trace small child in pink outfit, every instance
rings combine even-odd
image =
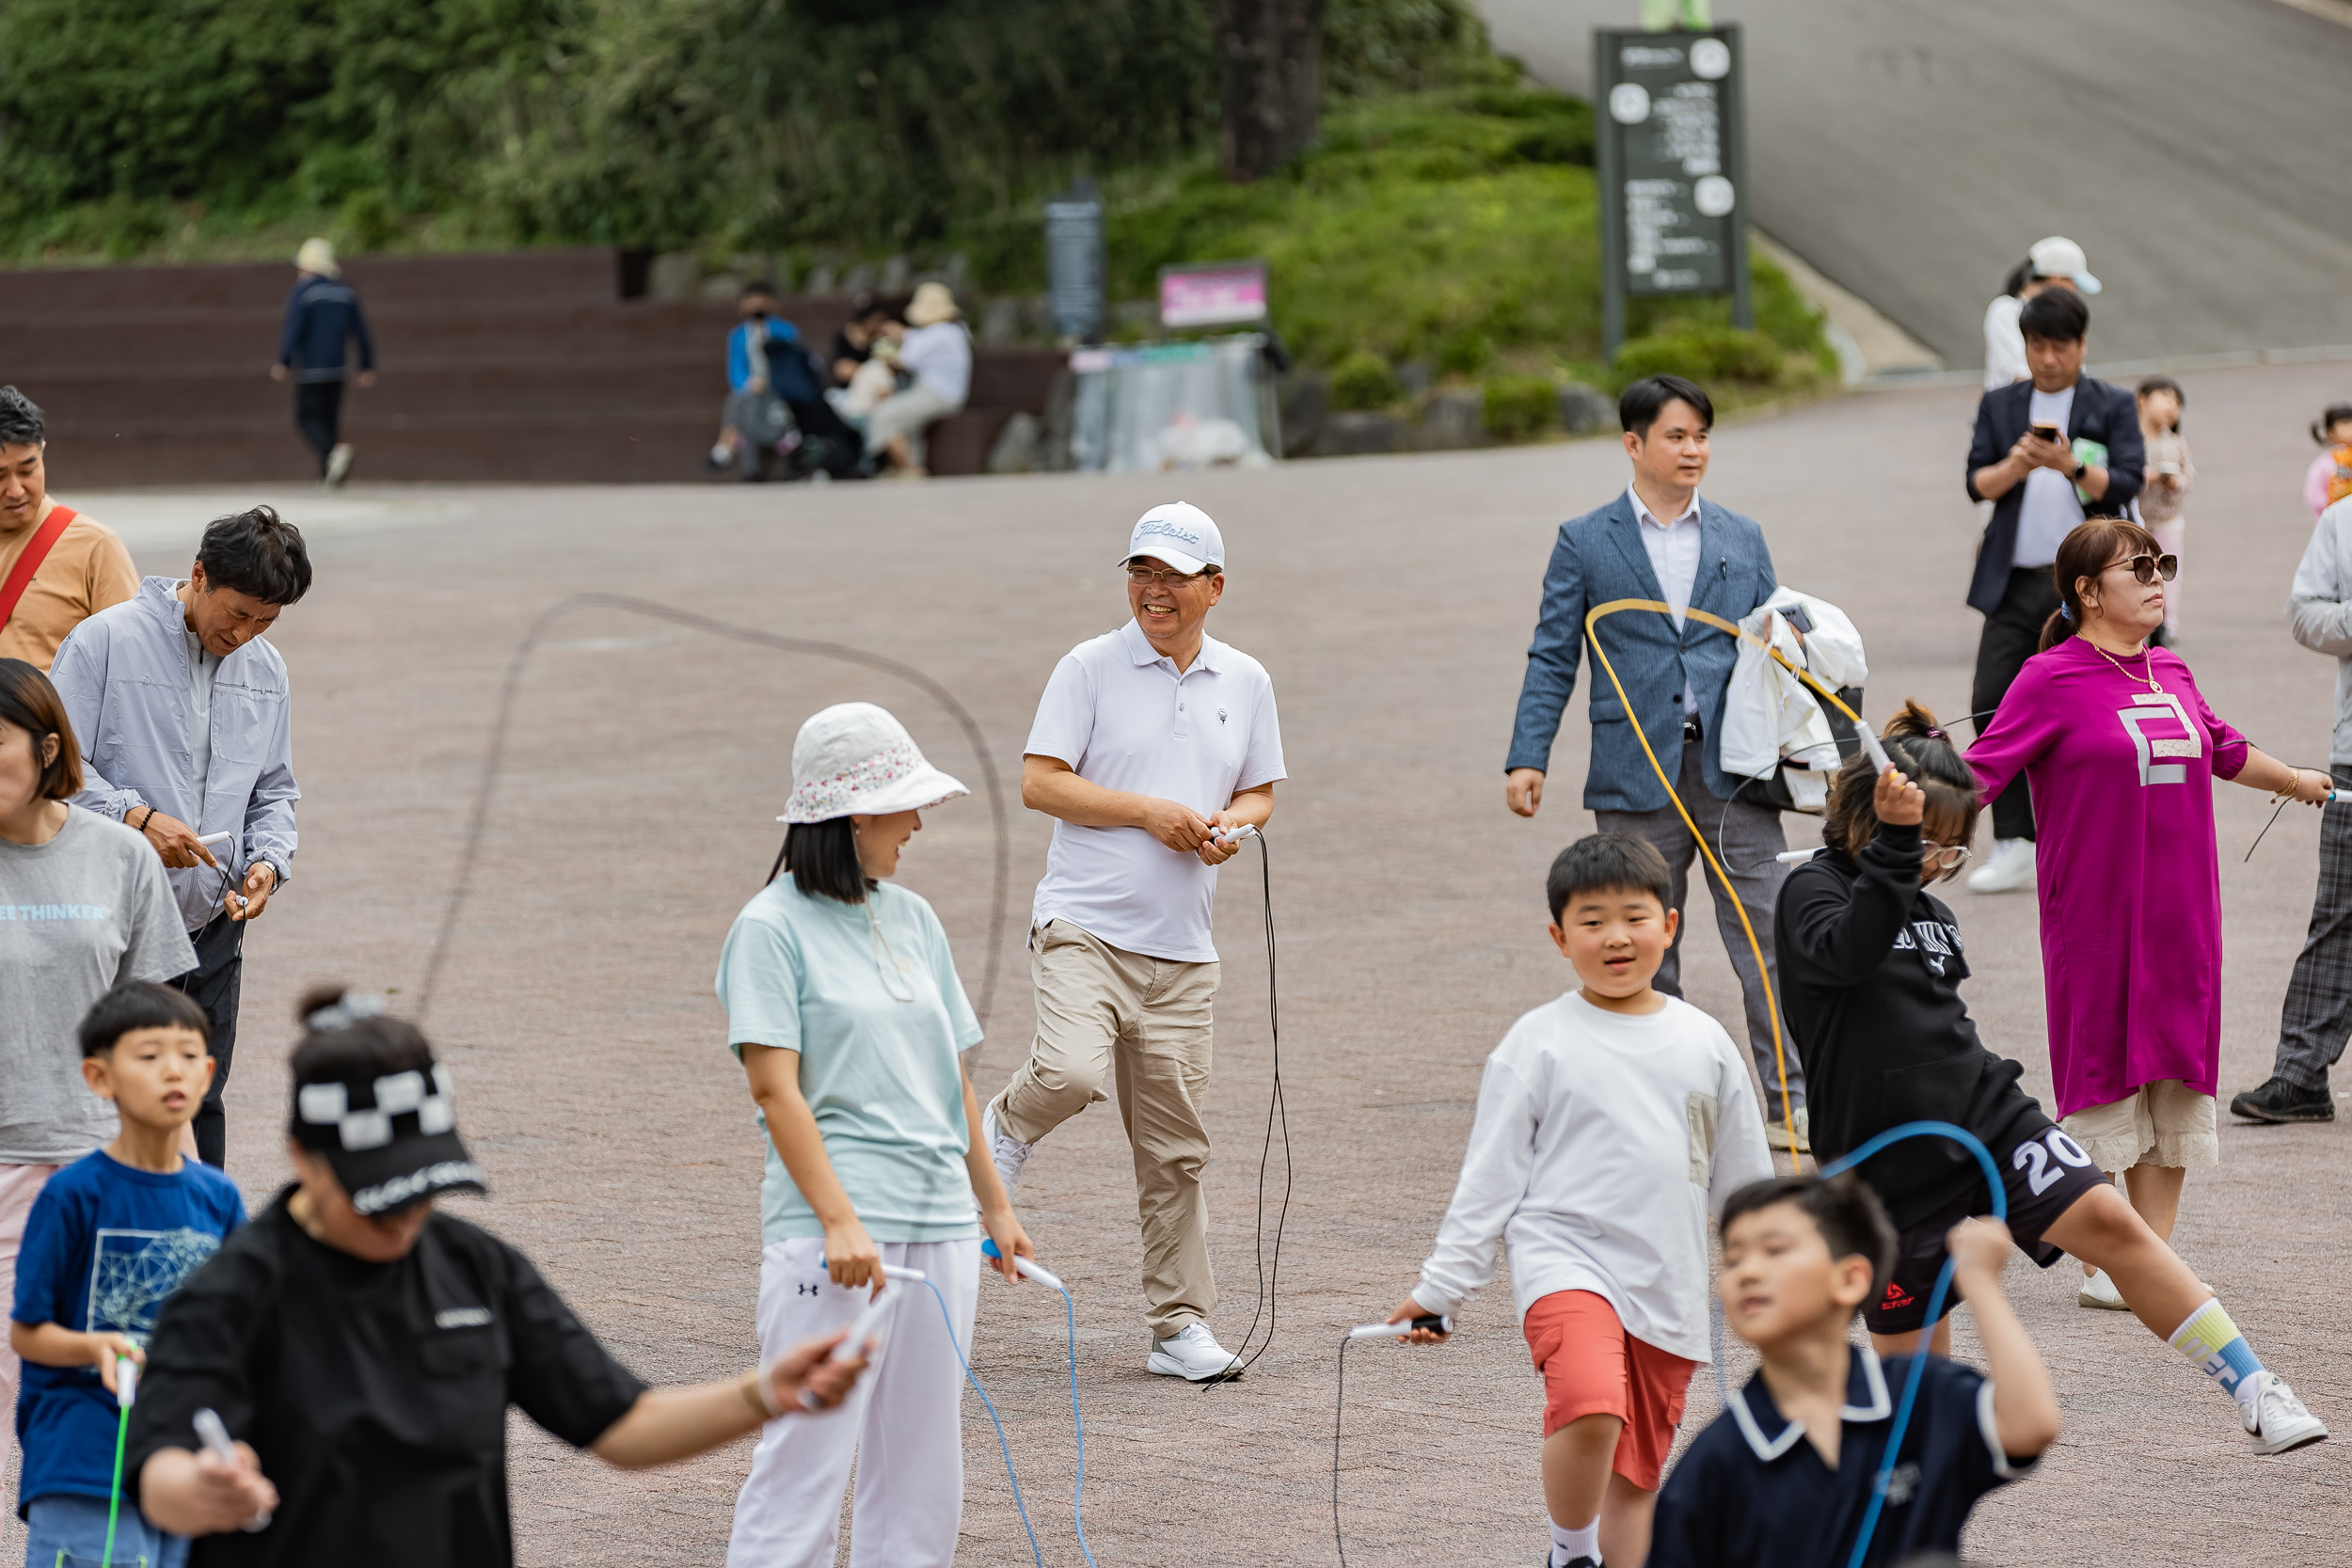
[[[2137,502],[2143,522],[2164,553],[2185,559],[2184,500],[2196,477],[2187,441],[2179,429],[2185,396],[2178,383],[2169,376],[2153,375],[2141,381],[2137,389],[2138,416],[2145,445],[2145,483]],[[2167,590],[2163,630],[2168,642],[2178,635],[2181,583],[2176,578]]]

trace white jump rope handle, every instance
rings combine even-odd
[[[1882,776],[1894,766],[1878,738],[1866,725],[1858,725],[1855,733],[1865,753],[1870,760],[1874,777]],[[1777,863],[1792,865],[1807,862],[1822,851],[1818,848],[1801,848],[1781,852],[1773,857]]]
[[[139,1364],[128,1356],[118,1355],[116,1363],[116,1392],[119,1407],[127,1410],[135,1404]]]
[[[1014,1259],[1015,1268],[1019,1274],[1055,1291],[1066,1291],[1063,1283],[1058,1277],[1027,1258],[1016,1256]],[[993,1239],[984,1239],[982,1246],[983,1254],[991,1259],[1000,1259],[1004,1256]]]
[[[227,1464],[233,1465],[236,1459],[235,1450],[224,1423],[215,1411],[208,1407],[196,1411],[192,1423],[196,1433],[207,1450]],[[257,1532],[267,1528],[273,1518],[269,1513],[262,1513],[245,1522],[242,1528],[248,1532]]]
[[[1433,1323],[1426,1314],[1405,1322],[1369,1323],[1351,1328],[1347,1337],[1350,1340],[1381,1338],[1405,1338],[1417,1329],[1430,1327],[1443,1334],[1451,1334],[1454,1328],[1451,1314],[1438,1316]]]
[[[213,834],[201,836],[198,841],[201,845],[209,847],[226,843],[237,837],[235,830],[230,830]]]
[[[1213,828],[1212,836],[1222,841],[1234,842],[1258,836],[1258,830],[1253,825],[1241,824],[1231,826],[1220,826]]]

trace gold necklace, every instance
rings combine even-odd
[[[2145,683],[2153,694],[2162,694],[2164,689],[2153,677],[2153,648],[2144,650],[2144,674],[2133,676],[2128,669],[2100,645],[2086,637],[2085,641],[2097,652],[2129,679]]]

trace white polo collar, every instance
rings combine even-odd
[[[1626,495],[1634,511],[1637,523],[1669,529],[1687,520],[1696,522],[1700,520],[1700,499],[1695,489],[1687,508],[1669,523],[1661,523],[1642,499],[1633,484],[1629,482]]]
[[[1731,1411],[1745,1440],[1759,1460],[1769,1463],[1788,1452],[1804,1436],[1804,1423],[1780,1416],[1759,1370],[1731,1402]],[[1841,1421],[1866,1423],[1887,1419],[1893,1412],[1880,1360],[1867,1345],[1851,1348],[1859,1368],[1850,1365],[1849,1402],[1840,1411]],[[1764,1415],[1786,1423],[1777,1435],[1767,1439],[1757,1418],[1759,1400]],[[1851,1403],[1856,1370],[1870,1398],[1867,1406]]]
[[[1120,633],[1132,663],[1139,667],[1166,662],[1172,668],[1173,660],[1157,651],[1141,631],[1138,622],[1132,617]],[[1203,632],[1200,649],[1190,668],[1181,673],[1187,676],[1194,671],[1204,670],[1212,673],[1221,673],[1223,645]]]

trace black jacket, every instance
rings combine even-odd
[[[2083,374],[2078,380],[2069,420],[2068,437],[2092,439],[2107,447],[2108,487],[2103,498],[2086,505],[2087,515],[2122,516],[2143,485],[2145,459],[2135,395],[2122,388]],[[2027,380],[1985,392],[1980,400],[1965,472],[1966,490],[1972,499],[1983,500],[1974,483],[1977,470],[2002,460],[2027,429],[2033,387]],[[1977,561],[1967,602],[1988,615],[2001,603],[2013,562],[2025,485],[2022,482],[1994,501]]]
[[[1826,1164],[1890,1127],[1919,1118],[1955,1122],[1977,1135],[2000,1162],[2016,1140],[2051,1125],[2039,1104],[2018,1086],[2022,1067],[1983,1048],[1957,988],[1969,973],[1951,911],[1918,885],[1922,843],[1919,827],[1882,824],[1858,859],[1826,851],[1790,873],[1776,901],[1775,940],[1785,1014],[1804,1069],[1813,1152]],[[1982,1178],[1970,1153],[1950,1140],[1917,1138],[1896,1145],[1859,1167],[1901,1228],[1917,1223]]]

